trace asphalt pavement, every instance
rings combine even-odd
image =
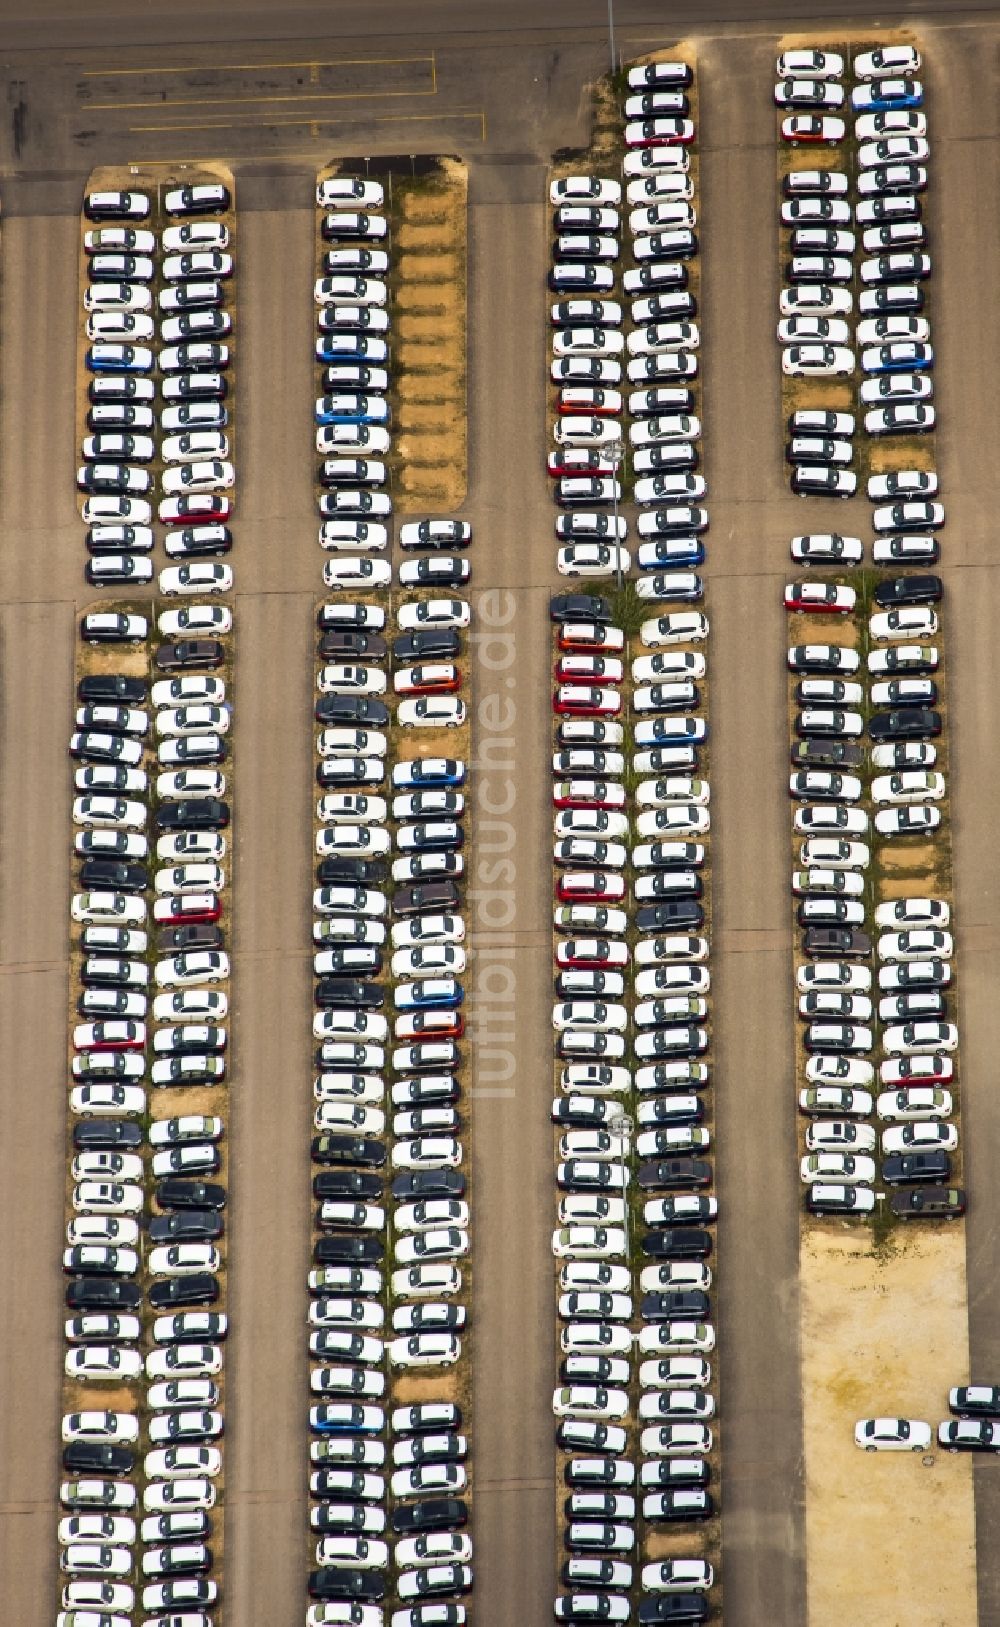
[[[311,503],[311,180],[332,150],[460,150],[470,161],[470,497],[478,610],[514,630],[513,666],[489,668],[484,644],[472,683],[480,752],[514,707],[511,750],[501,745],[474,772],[482,860],[485,815],[514,824],[514,878],[480,871],[471,1011],[483,1064],[474,1101],[477,1614],[493,1627],[547,1620],[553,1586],[547,597],[554,580],[552,510],[539,467],[544,440],[545,155],[586,140],[586,96],[581,87],[604,68],[604,0],[577,7],[343,4],[249,11],[191,1],[139,13],[106,0],[99,19],[66,13],[65,0],[6,7],[1,44],[9,116],[0,123],[0,1030],[6,1038],[6,1135],[0,1141],[0,1619],[28,1627],[52,1621],[61,1287],[69,804],[66,752],[75,611],[88,597],[72,487],[77,209],[86,170],[95,162],[235,152],[240,182],[240,470],[231,1307],[227,1422],[227,1615],[242,1627],[301,1627],[305,1537],[311,603],[320,581]],[[674,31],[699,24],[702,38],[702,241],[704,251],[705,466],[710,482],[720,1332],[726,1615],[730,1625],[804,1621],[800,1403],[797,1354],[798,1196],[789,1107],[791,1068],[781,589],[801,507],[786,493],[773,327],[777,292],[769,31],[752,0],[679,6]],[[998,1140],[997,585],[990,464],[979,452],[995,416],[997,235],[994,7],[939,5],[927,29],[934,92],[935,341],[949,623],[973,1375],[995,1380],[1000,1246],[989,1153]],[[437,97],[400,122],[297,122],[254,104],[242,129],[149,130],[79,88],[95,68],[142,68],[109,102],[201,95],[198,63],[435,54]],[[981,1621],[1000,1620],[1000,1570],[989,1537],[1000,1515],[990,1464],[976,1472]],[[653,3],[617,5],[617,43],[627,54],[665,38]],[[186,69],[168,89],[154,71],[166,52]],[[797,23],[836,14],[835,4],[795,8]]]

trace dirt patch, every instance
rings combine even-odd
[[[887,845],[879,850],[879,863],[888,870],[906,870],[910,872],[934,871],[938,857],[934,843],[921,843],[912,847]],[[912,874],[909,881],[901,886],[901,891],[912,890]]]
[[[810,1627],[840,1627],[843,1622],[877,1621],[887,1627],[943,1627],[977,1620],[971,1464],[966,1459],[933,1451],[927,1467],[916,1454],[862,1454],[853,1444],[854,1423],[862,1416],[910,1416],[935,1424],[947,1414],[947,1388],[968,1378],[965,1255],[963,1228],[945,1223],[924,1228],[895,1227],[888,1250],[874,1252],[869,1233],[828,1225],[804,1228],[801,1247],[802,1365],[806,1465],[808,1610]],[[921,1316],[919,1336],[915,1337],[914,1310],[932,1304],[934,1317]],[[863,1565],[843,1563],[848,1553],[865,1554]]]

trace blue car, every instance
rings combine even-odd
[[[852,91],[851,101],[854,112],[866,112],[918,109],[923,103],[923,87],[919,81],[902,79],[885,79],[859,85]]]
[[[85,363],[88,370],[94,373],[150,373],[153,369],[154,360],[152,350],[146,346],[112,343],[97,343],[90,347],[86,354]]]
[[[461,786],[466,778],[465,764],[461,760],[444,758],[427,758],[398,763],[393,771],[392,779],[394,788],[452,787]]]
[[[309,1407],[309,1427],[312,1432],[322,1434],[372,1435],[381,1433],[385,1425],[385,1415],[382,1407],[346,1402],[322,1404]]]
[[[868,374],[895,372],[929,371],[935,366],[932,345],[907,341],[893,341],[865,349],[862,353],[862,370]]]
[[[395,994],[395,1005],[397,1010],[455,1009],[464,1002],[464,987],[454,977],[425,978],[397,986]]]
[[[705,545],[696,537],[662,537],[641,544],[638,550],[638,566],[640,570],[647,571],[693,567],[702,563],[705,558]]]
[[[386,340],[355,333],[338,332],[318,336],[315,351],[316,360],[322,364],[334,363],[346,360],[386,365],[389,359],[389,348]]]
[[[388,424],[391,416],[390,408],[382,396],[352,393],[326,394],[317,400],[315,406],[315,419],[318,424],[349,423],[367,423]]]
[[[689,715],[682,717],[662,717],[637,721],[634,736],[636,745],[641,747],[695,745],[707,741],[709,731],[707,721],[702,717]]]

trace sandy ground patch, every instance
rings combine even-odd
[[[965,1248],[963,1228],[945,1223],[924,1229],[896,1226],[880,1250],[873,1246],[870,1232],[827,1224],[804,1227],[801,1246],[802,1364],[807,1500],[808,1627],[838,1627],[870,1620],[884,1627],[952,1627],[977,1620],[971,1463],[967,1459],[933,1451],[929,1464],[905,1454],[862,1454],[853,1444],[854,1423],[862,1416],[911,1416],[935,1424],[947,1414],[947,1388],[968,1378]]]

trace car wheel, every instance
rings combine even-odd
[[[866,1452],[872,1452],[876,1451],[876,1447],[871,1445],[865,1447]]]

